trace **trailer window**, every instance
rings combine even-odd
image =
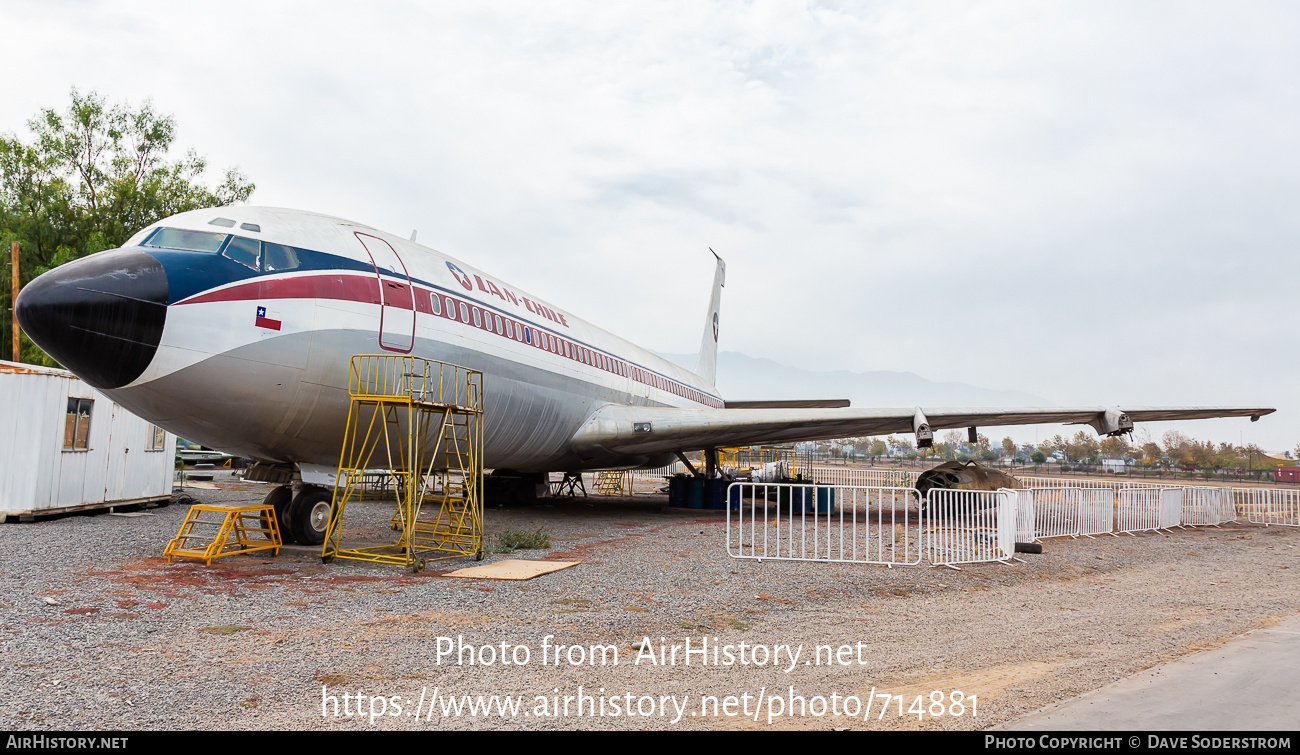
[[[165,450],[165,431],[161,428],[155,425],[150,425],[150,436],[146,448],[147,451],[160,451]]]
[[[90,423],[93,405],[93,399],[75,398],[69,398],[65,420],[64,450],[76,451],[81,450],[88,450],[88,440]]]

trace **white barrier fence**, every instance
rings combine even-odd
[[[1192,486],[1104,484],[1086,488],[1048,487],[993,491],[932,489],[924,499],[907,487],[823,484],[734,483],[728,488],[727,547],[730,556],[741,558],[909,565],[927,561],[936,566],[1012,559],[1016,543],[1048,538],[1157,531],[1183,526],[1213,526],[1237,521],[1242,517],[1254,524],[1300,526],[1300,490]]]
[[[932,564],[952,566],[956,564],[1001,561],[1011,558],[1014,553],[1019,496],[1012,490],[988,491],[973,491],[942,489],[933,489],[928,492],[924,512],[926,549]]]
[[[841,467],[812,467],[802,471],[806,477],[819,484],[827,484],[840,486],[910,488],[915,485],[916,473],[904,470],[874,469],[861,469]]]
[[[1215,526],[1237,520],[1234,502],[1233,488],[1223,487],[1185,487],[1183,491],[1181,514],[1181,524],[1185,526]]]
[[[913,565],[921,562],[923,537],[920,501],[916,490],[905,488],[760,483],[737,482],[728,486],[727,551],[733,558],[841,562],[892,565]]]
[[[1015,536],[1016,542],[1032,542],[1037,536],[1037,507],[1035,503],[1034,490],[1019,489],[1014,491],[1016,495],[1017,505]]]
[[[1031,497],[1034,521],[1034,535],[1027,539],[1018,534],[1019,542],[1046,538],[1092,536],[1113,532],[1115,513],[1115,490],[1104,488],[1057,488],[1033,488],[1025,492]]]
[[[932,490],[924,503],[913,488],[756,483],[738,482],[727,487],[727,553],[734,558],[834,562],[894,565],[914,565],[928,559],[934,566],[999,561],[1012,558],[1016,540],[1017,508],[1022,498],[1017,491]]]
[[[1268,526],[1276,525],[1283,526],[1300,526],[1300,490],[1292,489],[1240,488],[1235,491],[1235,501],[1237,509],[1250,523]]]
[[[1182,488],[1126,488],[1118,491],[1115,532],[1133,534],[1139,532],[1169,529],[1180,525],[1183,494]]]
[[[1078,490],[1075,495],[1078,500],[1078,536],[1089,537],[1113,532],[1115,513],[1115,492],[1108,490],[1100,489]]]

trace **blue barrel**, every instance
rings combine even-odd
[[[732,511],[740,510],[742,501],[742,486],[737,485],[736,487],[729,489],[728,496],[728,504]]]
[[[704,500],[705,508],[711,510],[721,510],[725,509],[727,505],[726,498],[726,492],[729,482],[722,479],[711,479],[706,481],[705,493]]]
[[[688,478],[681,475],[676,475],[668,478],[669,486],[669,507],[685,508],[686,504],[686,482]]]
[[[704,478],[691,476],[686,478],[686,508],[701,509],[704,505]]]
[[[831,487],[818,487],[816,490],[816,509],[818,514],[831,514],[835,513],[835,489]]]
[[[819,487],[814,488],[798,487],[790,488],[791,512],[796,513],[813,514],[833,514],[835,510],[835,492],[833,487]]]

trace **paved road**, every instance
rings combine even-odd
[[[998,728],[1009,730],[1294,730],[1300,720],[1300,616],[1293,616],[1277,625],[1252,632],[1213,650],[1200,652],[1132,676],[1108,686],[1021,717]]]

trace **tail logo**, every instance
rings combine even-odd
[[[712,319],[713,325],[713,335],[715,342],[718,340],[719,330],[719,316],[717,312],[715,312]]]

